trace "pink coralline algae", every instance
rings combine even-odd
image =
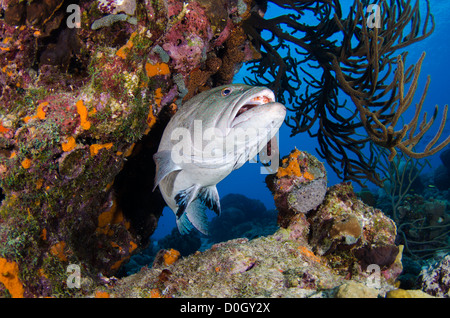
[[[193,65],[197,65],[202,59],[206,61],[206,50],[203,50],[201,43],[202,43],[202,39],[195,35],[190,37],[177,40],[180,43],[168,43],[163,45],[163,49],[167,52],[171,58],[177,61],[177,63],[174,67],[177,71],[186,73],[187,70],[191,69]]]
[[[205,11],[201,6],[194,2],[180,6],[178,2],[179,11],[171,12],[172,19],[176,21],[183,20],[183,23],[175,23],[169,32],[165,36],[166,40],[162,47],[176,63],[174,67],[178,72],[185,73],[197,66],[202,62],[206,61],[206,54],[209,50],[209,43],[214,35],[212,31],[210,23],[205,15]]]
[[[98,3],[98,9],[102,12],[108,14],[116,14],[122,12],[126,13],[126,14],[131,16],[134,15],[136,8],[136,0],[99,0]]]

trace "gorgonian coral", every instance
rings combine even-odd
[[[295,1],[291,0],[273,0],[269,1],[257,1],[250,18],[245,21],[244,26],[254,44],[261,51],[261,58],[251,63],[249,69],[253,76],[246,79],[247,83],[255,85],[266,85],[275,91],[279,100],[287,105],[293,114],[289,116],[286,123],[292,130],[292,136],[305,132],[317,138],[319,146],[318,152],[344,180],[353,180],[360,183],[363,178],[380,185],[381,181],[376,169],[376,157],[372,146],[378,145],[389,149],[391,161],[398,149],[410,157],[421,158],[434,154],[450,142],[450,137],[436,146],[445,125],[447,110],[445,106],[442,122],[436,135],[422,152],[414,152],[413,148],[432,125],[437,115],[437,107],[431,119],[427,121],[425,112],[422,122],[419,120],[427,89],[428,83],[411,121],[399,128],[401,116],[411,106],[424,56],[414,66],[404,69],[407,52],[395,55],[400,50],[427,37],[433,32],[435,25],[427,0],[425,16],[421,16],[418,0],[413,6],[411,0],[370,1],[366,0],[355,0],[347,16],[343,16],[340,0]],[[283,14],[273,18],[263,18],[268,2],[283,9]],[[346,103],[349,99],[353,102],[352,107]],[[405,90],[405,84],[409,84],[409,90]]]

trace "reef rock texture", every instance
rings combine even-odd
[[[310,154],[295,149],[289,155],[282,159],[282,163],[276,174],[267,177],[266,182],[274,197],[275,203],[279,212],[278,221],[280,226],[289,230],[291,238],[308,243],[315,254],[329,258],[332,266],[338,270],[346,271],[355,265],[360,266],[362,270],[366,270],[369,265],[378,265],[386,278],[391,279],[396,277],[400,274],[402,267],[394,264],[400,249],[395,245],[396,227],[394,222],[379,210],[367,205],[358,199],[350,183],[344,183],[333,186],[327,190],[326,183],[326,174],[323,164]]]
[[[314,211],[309,214],[307,218],[310,225],[309,243],[313,246],[314,253],[332,258],[337,256],[341,259],[332,265],[344,269],[356,263],[364,270],[371,264],[378,265],[386,277],[397,277],[401,272],[402,268],[394,264],[400,249],[395,245],[396,229],[396,224],[381,211],[365,204],[357,198],[350,183],[342,183],[329,188],[323,203]]]
[[[131,275],[137,272],[144,266],[151,265],[158,251],[163,250],[175,249],[179,252],[181,257],[187,256],[193,254],[198,251],[203,251],[210,248],[215,244],[233,239],[242,238],[252,239],[257,237],[270,235],[274,233],[278,230],[276,210],[267,210],[263,203],[259,200],[247,198],[246,196],[239,194],[228,194],[220,199],[221,211],[220,216],[215,216],[211,221],[209,225],[209,235],[206,236],[197,231],[191,231],[190,233],[182,235],[175,226],[171,233],[155,242],[139,253],[131,257],[130,261],[123,266],[120,271],[119,276]]]
[[[11,291],[9,283],[0,284],[0,295],[20,296],[69,296],[78,292],[66,286],[68,264],[77,264],[83,277],[89,277],[95,282],[103,275],[113,275],[131,255],[145,245],[156,226],[164,204],[158,191],[152,192],[154,168],[152,158],[165,124],[184,98],[211,87],[230,82],[236,69],[246,60],[253,58],[253,50],[240,26],[251,10],[250,1],[242,0],[191,1],[171,0],[80,1],[75,7],[68,7],[70,2],[57,0],[6,0],[1,2],[0,35],[0,199],[0,258],[14,270],[15,283],[23,287]]]
[[[206,251],[173,260],[173,251],[163,250],[151,268],[144,267],[137,273],[91,292],[91,296],[101,293],[106,293],[111,297],[344,297],[383,297],[391,290],[396,289],[395,282],[402,269],[401,260],[401,249],[394,245],[396,230],[394,223],[379,211],[362,203],[356,196],[350,184],[345,183],[329,188],[323,201],[315,210],[292,216],[295,220],[271,235],[254,239],[240,238],[216,244]]]
[[[340,275],[329,266],[327,260],[314,254],[309,248],[298,241],[289,240],[285,234],[281,232],[267,237],[262,237],[249,241],[245,239],[238,239],[215,245],[210,249],[178,260],[170,265],[163,262],[151,268],[144,268],[138,273],[120,280],[113,286],[105,286],[99,290],[108,293],[110,297],[335,297],[339,286],[346,282],[345,276]],[[383,296],[389,290],[394,288],[382,276],[378,288],[373,290],[371,294]],[[362,272],[360,276],[354,275],[351,279],[366,285],[369,281],[368,274]]]
[[[422,290],[428,294],[435,296],[441,297],[450,298],[450,254],[448,254],[440,260],[432,264],[427,268],[423,269],[420,275],[419,279]]]
[[[278,217],[278,222],[281,226],[286,227],[297,218],[293,216],[306,213],[316,208],[324,199],[327,187],[326,171],[323,164],[313,156],[306,152],[295,149],[287,156],[282,159],[281,165],[276,174],[268,175],[266,179],[266,184],[273,194],[276,206],[279,212]]]

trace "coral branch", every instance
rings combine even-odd
[[[419,0],[413,5],[411,0],[399,1],[374,1],[378,6],[379,25],[374,27],[369,24],[366,12],[369,2],[364,0],[355,0],[347,17],[343,18],[339,1],[334,0],[300,1],[273,0],[269,3],[290,11],[276,18],[266,19],[256,9],[244,25],[254,44],[261,52],[262,58],[249,64],[249,69],[255,76],[246,80],[251,84],[268,86],[277,92],[278,99],[286,104],[293,115],[289,116],[286,123],[292,130],[292,136],[305,132],[318,139],[320,154],[344,180],[355,180],[368,179],[379,185],[381,180],[377,174],[372,144],[388,148],[391,161],[399,150],[411,157],[420,158],[432,155],[450,143],[450,137],[435,146],[440,139],[445,125],[447,105],[444,109],[443,118],[439,130],[422,152],[416,152],[412,150],[431,127],[437,115],[437,108],[428,122],[424,113],[423,121],[418,123],[429,83],[429,79],[411,122],[401,127],[395,127],[403,120],[403,116],[412,103],[417,87],[421,67],[425,54],[421,57],[416,65],[405,68],[406,52],[394,57],[395,52],[428,37],[434,31],[435,23],[427,0],[425,16],[420,15]],[[303,23],[302,19],[308,13],[318,21],[314,26]],[[354,104],[353,109],[337,95],[343,92]],[[301,86],[305,87],[302,94],[298,92]],[[262,30],[270,36],[265,37],[261,35]],[[363,155],[367,150],[369,155]]]

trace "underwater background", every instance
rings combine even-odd
[[[69,0],[0,0],[0,273],[0,297],[151,297],[155,298],[200,297],[450,297],[450,145],[425,159],[413,159],[398,152],[390,163],[387,156],[410,142],[415,145],[414,134],[405,136],[399,132],[406,122],[429,122],[435,111],[437,115],[431,128],[412,125],[417,134],[427,131],[412,152],[428,152],[428,144],[450,142],[450,125],[440,121],[450,100],[449,90],[450,2],[434,0],[350,0],[310,1],[220,0],[80,0],[74,8]],[[159,190],[152,191],[155,169],[153,157],[166,124],[182,102],[208,89],[231,82],[268,86],[277,91],[279,100],[290,110],[277,136],[281,167],[272,175],[264,175],[261,162],[249,162],[217,184],[222,210],[220,217],[209,211],[209,237],[195,231],[183,236],[177,231],[174,213],[165,206]],[[384,29],[368,31],[363,9],[372,2],[383,3]],[[392,113],[403,107],[401,93],[416,92],[398,122]],[[384,105],[377,115],[370,114],[364,130],[364,112]],[[415,106],[426,95],[419,117],[415,117]],[[434,31],[430,34],[431,24],[426,5],[432,10]],[[356,138],[365,148],[348,144]],[[80,20],[69,25],[69,17],[78,16]],[[391,123],[394,132],[381,133]],[[336,150],[335,145],[345,147],[345,154]],[[293,29],[277,29],[289,23]],[[427,94],[421,94],[431,78]],[[380,41],[380,35],[393,41]],[[320,131],[318,138],[309,136]]]
[[[444,105],[450,103],[450,83],[448,77],[450,73],[450,2],[441,0],[430,0],[431,12],[434,16],[435,22],[435,29],[431,36],[409,46],[405,49],[408,53],[406,67],[417,62],[424,50],[426,55],[420,76],[417,90],[412,105],[416,104],[420,98],[428,76],[432,77],[422,112],[428,112],[428,119],[433,112],[436,104],[440,111],[435,123],[418,145],[419,150],[423,148],[434,135],[439,125]],[[221,182],[217,186],[221,199],[228,194],[238,193],[252,199],[256,199],[262,202],[268,210],[275,209],[273,197],[264,180],[267,175],[261,174],[261,162],[247,162],[243,167],[233,172]],[[286,156],[295,147],[300,150],[309,152],[325,164],[327,172],[328,186],[334,185],[342,181],[327,164],[325,160],[319,157],[316,150],[318,146],[316,139],[311,137],[306,133],[302,133],[290,138],[291,129],[284,124],[279,130],[279,148],[281,157]],[[175,226],[175,217],[172,211],[167,206],[159,220],[158,227],[150,239],[157,240],[169,234]],[[443,164],[439,156],[445,149],[425,159],[431,164],[424,167],[422,176],[427,186],[434,187],[430,180],[436,168]],[[265,17],[270,18],[278,16],[287,12],[270,2]],[[233,83],[244,83],[244,78],[251,75],[244,64],[234,78]],[[343,16],[346,16],[353,2],[352,0],[341,0]],[[414,108],[413,106],[404,114],[405,122],[413,116]],[[450,126],[447,124],[440,140],[446,139],[450,132]],[[378,187],[367,181],[367,186],[374,192],[378,192]],[[421,1],[421,10],[425,15],[426,6],[424,1]],[[357,183],[353,183],[356,192],[362,189]],[[315,22],[312,18],[305,17],[305,23]],[[299,94],[304,92],[306,84],[299,90]],[[287,116],[294,115],[288,111]],[[403,50],[399,50],[396,54],[400,54]]]

